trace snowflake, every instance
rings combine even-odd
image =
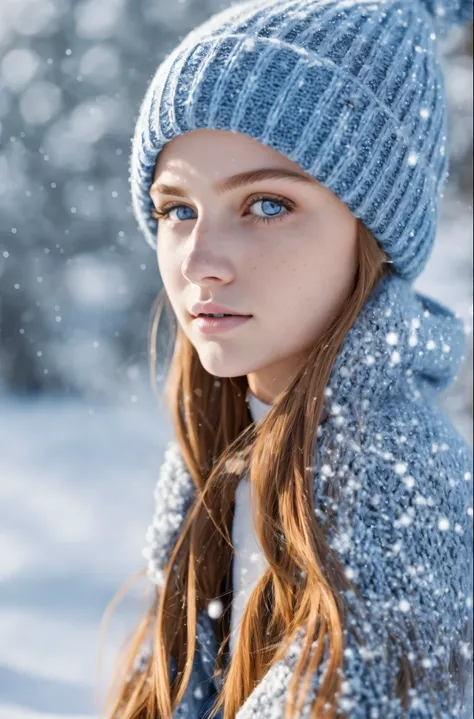
[[[203,691],[201,686],[199,684],[194,690],[193,694],[196,699],[202,699],[204,695],[203,696]]]
[[[406,600],[404,599],[400,601],[399,606],[400,611],[407,613],[410,609],[410,603]]]
[[[252,38],[247,38],[242,44],[242,48],[246,51],[250,51],[254,49],[255,47],[255,40]]]
[[[396,523],[396,526],[409,526],[412,522],[413,520],[411,516],[407,514],[403,514]]]
[[[351,567],[347,567],[345,571],[345,573],[348,579],[351,580],[355,579],[355,578],[357,575],[355,570]]]
[[[343,710],[348,711],[354,708],[355,704],[355,702],[346,698],[342,698],[339,703],[340,706]]]
[[[397,464],[396,462],[394,469],[395,473],[399,474],[400,475],[404,474],[407,470],[407,466],[405,463],[399,462]]]
[[[207,610],[208,614],[211,619],[218,619],[222,615],[223,611],[223,605],[221,601],[217,599],[210,601],[208,605]]]

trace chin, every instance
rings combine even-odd
[[[227,352],[219,352],[219,357],[208,351],[201,352],[196,348],[203,368],[210,374],[220,378],[232,378],[246,375],[252,371],[252,366],[249,362],[240,361],[236,361],[235,352],[229,353],[235,355],[227,357]]]

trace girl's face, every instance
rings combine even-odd
[[[303,171],[298,164],[246,135],[226,131],[205,129],[193,131],[177,137],[165,145],[158,157],[151,194],[157,211],[166,214],[158,219],[157,259],[165,290],[182,329],[194,346],[205,369],[219,378],[247,375],[250,389],[262,401],[269,403],[286,387],[301,366],[315,342],[338,312],[352,288],[357,268],[357,220],[337,196]],[[203,334],[190,311],[195,302],[212,302],[224,305],[235,313],[252,316],[246,322],[222,333]],[[284,177],[242,177],[237,185],[236,176],[263,170],[294,174]]]

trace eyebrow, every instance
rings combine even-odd
[[[213,189],[219,195],[244,185],[270,179],[290,179],[311,184],[315,182],[313,178],[290,169],[266,168],[261,169],[244,172],[226,178],[213,185]],[[186,193],[181,187],[154,182],[150,189],[149,194],[157,193],[182,197],[187,197]]]

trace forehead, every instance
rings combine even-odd
[[[303,169],[296,163],[272,148],[246,135],[229,131],[202,129],[184,133],[165,144],[158,156],[155,167],[154,178],[161,177],[162,173],[191,174],[197,170],[214,179],[236,173],[259,168],[260,166],[290,169],[305,174]]]

